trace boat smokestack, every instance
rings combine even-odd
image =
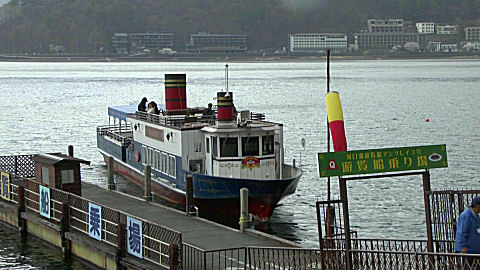
[[[165,74],[165,98],[166,114],[183,114],[187,112],[186,89],[186,74]]]
[[[218,112],[217,115],[218,123],[220,124],[224,124],[228,123],[229,124],[233,122],[233,92],[217,92],[217,108]]]

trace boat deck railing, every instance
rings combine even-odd
[[[132,131],[131,124],[127,124],[126,126],[111,126],[113,125],[105,126],[101,126],[97,127],[97,134],[101,136],[106,136],[111,138],[119,142],[124,146],[128,146],[133,142],[132,137]]]
[[[135,114],[136,119],[167,126],[173,126],[180,127],[186,124],[191,123],[200,123],[213,124],[217,119],[216,110],[213,115],[200,115],[198,114],[186,116],[187,115],[172,115],[154,114],[143,112],[138,112],[138,110]],[[250,112],[250,121],[265,121],[266,118],[264,113],[260,113]]]

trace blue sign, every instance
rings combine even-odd
[[[9,173],[3,172],[1,172],[1,178],[0,189],[1,187],[0,193],[0,197],[4,199],[5,200],[10,201],[10,177]]]
[[[99,206],[90,202],[89,201],[88,216],[88,233],[90,237],[100,241],[102,241],[102,221],[101,206]]]
[[[143,248],[142,243],[142,221],[136,219],[131,217],[127,216],[127,252],[139,258],[143,258],[142,253]]]
[[[39,211],[41,215],[47,218],[50,218],[50,212],[51,204],[50,195],[50,188],[40,185],[39,186]]]

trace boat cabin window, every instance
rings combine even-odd
[[[238,140],[237,136],[232,138],[220,138],[220,157],[238,157]]]
[[[212,153],[215,157],[216,156],[218,155],[217,146],[217,137],[211,137],[212,141]]]
[[[274,154],[274,136],[272,135],[268,135],[266,136],[262,136],[262,155],[269,155]]]
[[[256,137],[242,137],[242,156],[259,156],[259,137],[255,136]]]
[[[210,153],[210,142],[209,138],[206,138],[206,143],[205,146],[206,144],[205,150],[206,148],[206,153]]]
[[[176,176],[176,161],[174,156],[169,156],[169,170],[168,174],[174,177]]]

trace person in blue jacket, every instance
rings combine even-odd
[[[470,254],[480,254],[480,215],[479,217],[480,209],[480,196],[476,196],[473,200],[470,207],[461,213],[458,219],[455,240],[455,251],[459,253]],[[467,269],[477,269],[468,267],[468,265],[472,265],[474,259],[468,256],[465,261]],[[475,264],[480,264],[480,260],[476,259]]]

